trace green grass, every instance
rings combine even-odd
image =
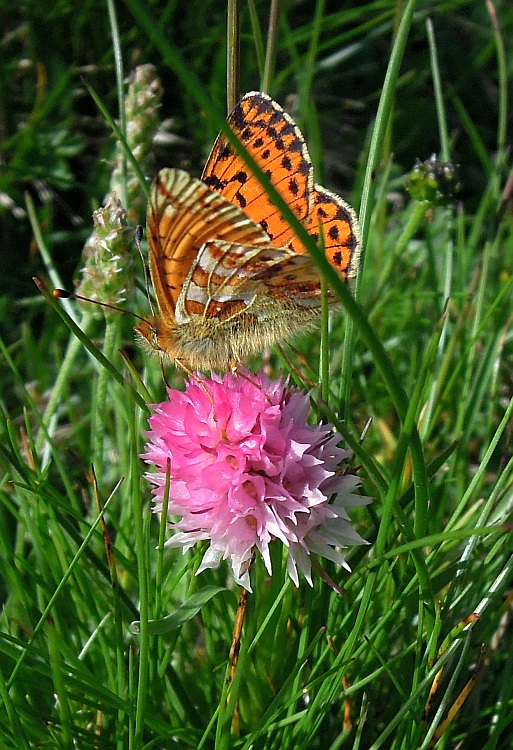
[[[0,210],[4,271],[0,279],[0,600],[0,748],[214,748],[405,750],[449,747],[512,748],[513,674],[510,641],[512,557],[512,310],[513,248],[511,208],[503,196],[509,173],[512,8],[501,3],[496,25],[485,4],[468,1],[282,4],[265,66],[269,4],[241,7],[241,91],[258,89],[265,69],[270,93],[283,104],[294,93],[297,119],[308,139],[319,181],[348,198],[360,214],[365,253],[354,301],[345,288],[339,290],[346,312],[329,326],[329,378],[319,362],[319,334],[293,341],[305,361],[289,353],[298,371],[320,380],[326,406],[314,390],[312,419],[329,416],[353,448],[363,491],[375,502],[351,513],[355,526],[371,545],[350,550],[351,576],[327,563],[327,571],[346,591],[339,596],[319,578],[297,589],[285,579],[281,548],[274,549],[272,580],[256,561],[237,672],[229,692],[225,682],[238,594],[226,566],[194,576],[203,550],[163,550],[164,529],[150,512],[150,493],[141,459],[149,404],[166,396],[160,367],[133,344],[132,317],[42,296],[30,278],[69,288],[80,275],[82,249],[92,230],[91,211],[100,205],[111,184],[115,145],[107,115],[118,120],[122,81],[136,64],[154,63],[164,88],[160,119],[170,118],[172,139],[147,145],[156,167],[177,166],[198,174],[226,111],[226,6],[213,0],[198,4],[126,2],[116,6],[118,30],[106,4],[88,0],[79,7],[68,2],[2,6],[0,57],[1,194],[14,204]],[[456,165],[460,190],[443,205],[422,205],[404,189],[416,161],[435,152]],[[134,258],[125,261],[126,308],[147,314],[140,260],[131,239],[135,224],[144,220],[143,188],[127,186],[128,166],[119,179],[132,207],[126,238]],[[182,387],[184,376],[170,365],[166,375],[174,387]],[[273,352],[269,365],[275,376],[289,366]],[[71,314],[85,333],[78,340],[61,311]],[[471,689],[458,714],[451,713],[466,685]],[[426,711],[426,702],[440,668],[442,677]],[[150,623],[170,615],[167,626]]]

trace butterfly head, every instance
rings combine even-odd
[[[164,325],[162,319],[158,317],[152,317],[140,321],[134,329],[139,343],[151,354],[160,353],[166,354],[173,359],[176,355],[175,326]]]

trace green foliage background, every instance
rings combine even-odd
[[[317,389],[313,395],[314,419],[328,412],[353,448],[364,492],[376,501],[353,515],[355,524],[372,546],[350,551],[351,577],[327,567],[347,593],[339,597],[319,579],[312,588],[284,583],[281,551],[276,549],[272,581],[256,563],[237,675],[227,695],[225,671],[238,597],[225,568],[193,576],[202,555],[163,551],[140,460],[147,414],[134,393],[151,402],[165,397],[160,368],[134,346],[129,315],[88,321],[85,338],[110,359],[114,375],[77,343],[55,308],[34,288],[33,275],[49,283],[52,262],[66,288],[72,288],[92,217],[109,188],[116,139],[87,88],[92,87],[111,116],[118,117],[115,52],[120,52],[125,76],[138,64],[154,63],[164,91],[161,114],[172,137],[154,143],[154,169],[176,165],[198,175],[219,127],[215,114],[226,110],[226,4],[217,0],[195,3],[126,1],[115,6],[120,46],[112,35],[112,7],[98,1],[15,4],[7,0],[0,6],[0,219],[3,271],[0,275],[0,599],[0,747],[199,748],[355,748],[512,748],[511,581],[512,236],[510,167],[513,7],[468,0],[440,2],[281,2],[268,93],[291,107],[307,139],[319,182],[347,198],[362,214],[366,243],[358,302],[329,332],[330,376],[318,365],[319,335],[306,336],[294,343],[322,383],[323,408]],[[240,71],[242,92],[260,88],[270,2],[241,6]],[[445,205],[421,204],[404,187],[415,164],[435,154],[456,165],[460,190]],[[403,33],[405,45],[396,82],[384,77]],[[146,621],[175,615],[174,630],[154,635]],[[392,109],[380,132],[376,116],[387,96]],[[144,315],[148,304],[138,290],[129,308]],[[464,686],[471,689],[458,714],[450,714]],[[426,703],[439,668],[442,678],[427,712]],[[98,522],[97,498],[105,510],[106,532]],[[273,354],[269,366],[276,372],[288,366]],[[131,373],[118,351],[122,346],[133,366]],[[113,558],[106,555],[105,534],[111,538]],[[52,419],[47,408],[53,398],[59,403]],[[184,378],[169,368],[174,386]],[[299,372],[308,367],[291,353]],[[428,18],[437,50],[429,44]]]

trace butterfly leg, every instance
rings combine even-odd
[[[208,398],[213,407],[214,405],[214,400],[212,395],[200,377],[188,367],[182,360],[178,358],[174,358],[174,362],[175,366],[179,368],[183,371],[191,378],[196,381],[201,389],[205,394]]]
[[[280,353],[291,370],[299,379],[303,383],[311,387],[319,387],[320,384],[310,379],[305,375],[301,373],[293,363],[288,355],[280,344],[275,344]],[[305,368],[311,369],[311,366],[303,355],[299,352],[291,344],[287,344],[301,361]]]

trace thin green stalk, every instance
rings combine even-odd
[[[132,168],[137,176],[142,189],[147,199],[149,199],[150,188],[145,176],[142,171],[139,163],[133,154],[127,141],[124,135],[104,104],[93,88],[84,80],[84,85],[93,99],[99,110],[113,132],[122,147],[126,157],[130,163]]]
[[[118,696],[126,696],[126,675],[124,629],[118,579],[118,570],[113,548],[106,525],[103,521],[102,528],[111,583],[112,597],[112,609],[114,617],[114,640],[116,671],[115,680]],[[126,714],[124,708],[119,708],[117,713],[116,744],[118,750],[124,750],[123,730]],[[94,481],[93,485],[97,510],[101,517],[103,511],[95,472],[93,467]],[[121,479],[112,493],[113,495],[121,484]]]
[[[229,707],[230,688],[231,690],[230,673],[231,666],[228,661],[225,671],[222,689],[216,713],[215,750],[227,750],[230,746],[230,737],[229,724],[230,718],[233,714],[233,705]],[[231,707],[231,711],[228,710]]]
[[[255,47],[258,68],[261,80],[263,80],[265,63],[265,53],[261,30],[255,5],[255,0],[248,0],[248,6],[250,17],[252,32],[252,36]],[[262,90],[266,91],[261,83]]]
[[[12,699],[6,684],[2,670],[0,670],[0,700],[3,704],[10,723],[12,735],[16,743],[17,750],[30,750],[32,746],[29,742],[25,731],[21,723],[18,711]]]
[[[496,47],[499,88],[499,113],[497,133],[497,149],[498,167],[502,167],[502,164],[505,158],[505,147],[507,135],[508,101],[508,89],[507,60],[501,31],[499,22],[495,8],[491,0],[486,0],[487,9],[491,19],[494,32],[494,39]]]
[[[128,697],[129,705],[134,706],[136,705],[137,693],[137,675],[135,653],[135,646],[131,644],[128,651]],[[128,715],[128,750],[134,750],[135,732],[134,728],[135,726],[134,712],[130,711]]]
[[[458,506],[452,515],[447,525],[447,531],[454,527],[458,519],[465,509],[468,502],[482,478],[504,432],[510,425],[510,421],[513,416],[513,398],[509,403],[507,408],[479,466],[465,492],[464,493]]]
[[[110,373],[104,368],[99,369],[94,396],[94,408],[91,416],[92,456],[97,475],[102,481],[103,475],[103,448],[105,432],[105,421],[107,409],[107,394],[110,381]],[[112,361],[118,346],[120,326],[120,315],[114,315],[107,313],[105,317],[105,332],[103,354],[107,360]]]
[[[415,486],[415,503],[416,511],[413,531],[415,539],[420,539],[426,534],[428,502],[428,481],[424,459],[416,425],[419,406],[427,379],[443,328],[443,321],[433,336],[424,358],[424,362],[408,405],[395,453],[388,490],[383,505],[383,511],[375,545],[375,552],[378,557],[385,553],[390,525],[400,492],[405,459],[409,448],[411,454]],[[364,620],[364,616],[370,604],[373,590],[379,572],[372,569],[367,579],[356,621],[345,645],[344,652],[345,657],[349,658]],[[433,603],[433,596],[429,574],[424,560],[419,550],[412,555],[416,569],[423,598],[426,602]],[[420,453],[411,444],[417,440]],[[431,621],[433,615],[426,612],[426,619]]]
[[[465,369],[461,391],[461,396],[460,403],[469,405],[469,396],[475,373],[474,370],[474,364],[478,356],[479,346],[478,332],[481,326],[486,295],[487,283],[489,275],[488,271],[490,264],[490,259],[492,252],[492,243],[486,242],[482,258],[482,266],[478,289],[474,302],[474,313],[472,317],[471,343]],[[455,435],[463,437],[463,443],[465,443],[465,421],[467,417],[467,409],[458,409],[454,431]],[[462,452],[467,450],[466,445],[462,444],[462,446],[458,452],[461,456]],[[454,467],[457,472],[460,463],[460,460],[456,460]]]
[[[431,70],[434,88],[436,107],[441,145],[441,157],[444,162],[450,162],[450,152],[446,118],[445,111],[437,52],[436,43],[432,21],[429,17],[426,22],[431,64]]]
[[[422,419],[421,432],[422,436],[426,437],[431,428],[431,421],[437,394],[439,390],[439,376],[443,361],[448,328],[446,317],[438,348],[437,362],[435,369],[436,374],[433,376],[430,393]],[[448,209],[446,212],[447,220],[447,234],[448,234],[446,246],[447,250],[445,256],[444,283],[443,298],[446,302],[450,300],[452,289],[453,267],[454,246],[449,236],[450,228],[452,228],[452,210]]]
[[[334,290],[342,301],[346,310],[355,323],[363,342],[372,354],[373,359],[385,382],[400,420],[404,422],[408,413],[409,400],[382,344],[376,336],[359,305],[319,249],[315,247],[310,251],[321,271],[327,280],[330,288]],[[415,484],[418,500],[427,506],[427,480],[422,446],[416,428],[412,434],[410,449],[411,453]]]
[[[442,697],[439,705],[431,722],[424,735],[423,741],[418,750],[428,750],[431,746],[431,742],[434,735],[446,712],[458,678],[462,670],[466,665],[465,658],[470,647],[471,643],[471,631],[469,631],[464,641],[460,656],[456,665],[452,667],[449,681]]]
[[[386,304],[386,300],[382,302],[383,295],[379,296],[379,291],[383,286],[391,277],[399,259],[404,252],[410,241],[425,218],[427,206],[424,202],[414,201],[412,206],[412,210],[398,239],[393,248],[393,252],[389,253],[385,264],[380,272],[376,285],[377,291],[376,295],[378,298],[369,315],[369,320],[371,321],[379,317],[382,309],[382,304]]]
[[[24,380],[15,365],[4,342],[0,338],[0,351],[14,376],[18,386],[31,413],[37,419],[42,435],[42,444],[47,447],[39,461],[38,471],[43,471],[48,464],[50,451],[54,448],[52,444],[52,436],[43,422],[38,410],[38,406],[27,388]],[[69,477],[69,473],[58,453],[54,450],[53,455],[54,463],[58,471],[70,502],[76,510],[80,505],[72,482]],[[19,456],[18,447],[19,438],[17,429],[10,420],[6,420],[5,427],[18,460],[18,471],[25,464],[25,460]],[[38,453],[33,442],[33,452],[36,462],[38,461]],[[27,435],[31,434],[27,426]],[[52,420],[49,428],[53,428]],[[25,476],[24,481],[30,482]]]
[[[503,386],[500,380],[501,366],[503,359],[504,348],[511,324],[509,317],[503,328],[503,334],[500,338],[491,381],[489,391],[489,401],[486,422],[486,434],[491,434],[496,420],[496,412],[497,404],[500,403],[500,388]]]
[[[57,599],[65,587],[67,582],[85,551],[102,517],[105,513],[113,496],[112,494],[104,506],[102,515],[99,514],[92,524],[84,540],[77,551],[54,592],[46,605],[27,642],[26,646],[23,650],[14,667],[7,683],[9,690],[13,684],[18,672],[29,653],[36,639],[37,635],[44,625],[48,617],[51,613]]]
[[[47,272],[52,283],[57,288],[62,288],[63,284],[50,254],[43,236],[35,208],[33,200],[30,194],[26,192],[26,206],[31,226],[38,249],[46,268]],[[70,317],[76,322],[76,314],[73,305],[65,298],[62,303]]]
[[[315,632],[312,638],[311,625],[311,617],[306,617],[301,630],[297,649],[298,659],[298,663],[304,663],[307,658],[307,654],[312,640],[315,640]],[[286,715],[292,722],[294,716],[301,708],[302,699],[300,698],[301,692],[302,673],[298,671],[291,684],[291,695],[299,696],[295,701],[291,701],[286,711]],[[282,587],[279,596],[280,601],[284,597],[288,583]],[[304,610],[311,613],[312,609],[308,607],[307,602]],[[268,614],[271,614],[273,608],[271,607]],[[311,592],[307,592],[309,598]]]
[[[473,258],[482,254],[483,238],[483,234],[486,230],[487,224],[489,227],[490,216],[497,210],[498,188],[498,180],[495,168],[480,198],[479,205],[472,218],[472,222],[467,237],[465,251],[468,256]]]
[[[513,468],[513,457],[508,462],[508,463],[486,501],[482,509],[476,522],[476,527],[478,528],[488,523],[492,512],[497,506],[501,498],[508,489],[511,481],[510,475]],[[464,574],[467,562],[471,559],[479,540],[478,535],[473,535],[469,539],[461,555],[456,573],[452,584],[450,593],[444,603],[444,609],[449,609],[453,601],[457,598],[458,592],[458,584]],[[508,533],[505,529],[503,533]]]
[[[322,279],[321,288],[321,316],[319,366],[319,379],[321,386],[321,397],[324,403],[329,404],[329,400],[331,391],[330,386],[330,373],[329,369],[330,361],[330,343],[329,316],[330,316],[328,300],[326,280]]]
[[[325,4],[325,0],[317,0],[315,7],[315,13],[311,28],[310,39],[306,62],[303,67],[300,84],[300,98],[302,103],[306,104],[310,98],[313,78],[315,72],[319,46],[319,41],[322,30],[322,26]]]
[[[494,170],[494,166],[489,154],[482,135],[476,126],[476,124],[461,100],[453,92],[449,92],[452,104],[462,124],[463,128],[467,133],[475,153],[481,164],[481,167],[488,179],[490,178]]]
[[[265,58],[264,69],[261,84],[261,90],[267,93],[270,89],[272,79],[273,81],[276,57],[278,24],[279,6],[280,0],[271,0],[271,6],[269,16],[269,21],[267,37],[267,44]]]
[[[361,750],[362,744],[362,739],[364,731],[367,727],[368,703],[368,699],[366,694],[364,693],[362,697],[360,712],[357,723],[356,730],[354,734],[354,738],[352,750]]]
[[[63,747],[73,747],[73,736],[72,731],[73,719],[65,677],[66,672],[63,661],[61,650],[61,637],[57,632],[55,624],[51,616],[46,620],[44,631],[48,646],[49,660],[56,698],[58,703],[58,709],[59,721],[62,734],[62,739]]]
[[[133,506],[133,520],[135,536],[135,548],[138,574],[139,594],[139,662],[135,716],[135,724],[133,750],[140,750],[143,746],[143,740],[149,672],[149,640],[148,621],[150,617],[149,609],[148,584],[149,569],[147,545],[144,530],[144,519],[140,481],[139,477],[140,473],[138,449],[138,437],[135,427],[135,420],[131,418],[129,426],[131,451],[131,494]]]
[[[111,34],[115,65],[119,124],[120,130],[126,140],[126,118],[125,99],[124,76],[121,44],[114,0],[107,0],[107,4]],[[128,198],[126,190],[127,180],[127,173],[126,156],[124,157],[122,170],[124,179],[121,182],[123,193],[120,197],[123,206],[128,206]]]
[[[421,369],[417,377],[415,387],[410,398],[408,409],[396,451],[397,465],[392,472],[392,482],[394,482],[394,475],[401,476],[407,447],[416,430],[416,423],[426,385],[439,344],[442,335],[445,328],[445,315],[435,330],[425,354]],[[426,535],[428,503],[421,503],[416,495],[414,530],[415,538],[419,539]],[[421,588],[427,597],[431,592],[429,577],[422,561],[420,574]],[[376,544],[376,551],[380,553],[385,551],[386,535],[381,540],[382,532],[380,527]],[[401,457],[399,446],[400,441],[405,441],[405,456]]]
[[[164,552],[168,526],[168,510],[170,486],[171,460],[168,458],[167,462],[166,479],[162,503],[162,508],[160,517],[158,547],[157,550],[157,561],[155,579],[155,604],[153,612],[153,620],[162,616],[162,589],[164,577]]]
[[[419,599],[418,610],[418,616],[414,664],[412,671],[411,691],[415,691],[422,681],[423,667],[423,655],[425,654],[423,645],[425,633],[430,631],[426,627],[426,622],[425,611],[426,607],[425,602]],[[413,721],[407,729],[407,747],[413,747],[412,736],[415,729]],[[435,619],[429,618],[431,625],[431,634],[435,629],[439,610],[435,600],[434,604],[435,608]]]
[[[441,157],[444,162],[449,162],[451,157],[447,124],[438,59],[435,36],[432,22],[429,17],[426,22],[430,55],[432,77],[433,81],[441,147]],[[454,244],[452,238],[454,222],[454,213],[452,207],[448,207],[445,212],[447,240],[446,244],[447,250],[445,257],[446,261],[445,270],[445,281],[443,295],[444,301],[448,301],[451,296],[452,289]],[[424,436],[428,435],[438,387],[438,379],[434,377],[432,383],[431,391],[423,418],[422,432]],[[446,329],[445,327],[440,339],[438,360],[436,369],[438,373],[443,360],[443,353],[445,345]]]
[[[227,108],[228,114],[234,108],[240,97],[240,11],[239,0],[228,0],[227,23]]]
[[[355,295],[358,300],[364,264],[366,244],[369,236],[376,186],[376,177],[382,158],[387,128],[390,120],[400,68],[417,0],[409,0],[404,10],[394,43],[386,73],[371,139],[363,186],[359,217],[361,232],[362,249],[361,258],[361,269],[355,283]],[[351,381],[354,356],[355,340],[355,325],[351,324],[347,327],[341,368],[343,385]]]
[[[400,711],[392,718],[378,737],[369,748],[369,750],[378,750],[384,746],[387,738],[391,736],[393,732],[403,720],[405,715],[415,710],[416,705],[418,701],[425,697],[425,691],[432,682],[439,670],[453,658],[460,647],[462,641],[457,641],[446,651],[427,673],[417,689],[412,691],[409,695],[407,700],[403,703]]]
[[[201,750],[209,743],[211,735],[212,730],[218,719],[220,708],[221,703],[218,703],[217,707],[207,723],[203,735],[198,743],[197,750]],[[215,746],[216,750],[218,750],[216,744]]]
[[[43,416],[43,423],[51,436],[56,426],[56,422],[53,418],[58,407],[62,403],[67,386],[73,375],[73,367],[76,358],[81,349],[81,343],[78,338],[72,337],[69,341],[65,356],[52,389],[51,396]],[[27,196],[26,206],[39,250],[54,286],[58,288],[64,286],[54,266],[53,261],[48,251],[39,226],[33,202],[30,196]],[[72,321],[77,322],[76,311],[67,298],[60,301]],[[87,337],[92,321],[91,316],[85,314],[81,322],[83,334]],[[38,452],[42,451],[47,437],[46,432],[41,430],[36,440],[36,448]]]
[[[409,32],[412,22],[417,0],[409,0],[405,7],[392,50],[383,85],[369,148],[369,152],[362,193],[362,198],[360,206],[360,222],[362,237],[362,245],[364,254],[370,229],[374,195],[376,188],[376,174],[382,159],[384,141],[393,105],[400,68]],[[362,256],[362,268],[364,258]]]
[[[63,402],[65,392],[69,383],[74,378],[74,372],[73,367],[77,356],[81,350],[81,343],[76,337],[71,336],[69,340],[65,355],[57,374],[56,380],[53,385],[50,397],[42,417],[42,421],[51,436],[55,429],[50,429],[51,422],[58,408]],[[36,439],[36,449],[38,453],[42,451],[47,438],[46,434],[42,431],[38,435]],[[89,325],[92,320],[90,317],[84,320],[83,327],[84,332],[87,336]]]
[[[124,377],[98,349],[84,332],[67,314],[62,308],[58,302],[37,279],[37,286],[47,301],[57,312],[71,331],[79,340],[89,352],[102,366],[107,369],[116,381],[121,385],[125,386],[126,382]],[[139,394],[132,388],[131,391],[131,396],[143,411],[147,412],[148,408],[146,404]]]

